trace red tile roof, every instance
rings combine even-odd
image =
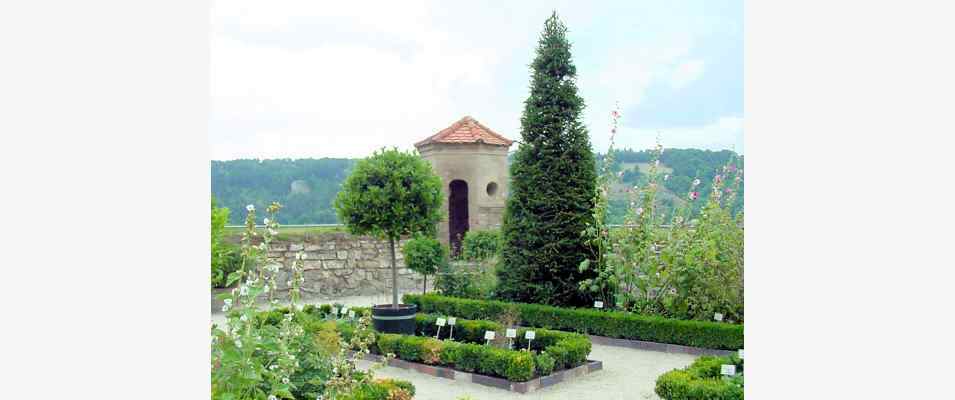
[[[493,145],[509,146],[514,142],[496,133],[469,116],[465,116],[450,126],[427,138],[415,144],[416,147],[432,143],[483,143]]]

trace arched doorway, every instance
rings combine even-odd
[[[453,180],[449,186],[449,241],[451,245],[451,251],[455,255],[460,253],[461,242],[469,227],[468,198],[468,187],[466,182],[462,180]]]

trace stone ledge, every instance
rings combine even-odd
[[[588,335],[593,343],[603,345],[661,352],[694,355],[700,356],[705,355],[726,356],[736,354],[734,351],[711,349],[689,346],[625,339],[608,337],[593,335]]]
[[[388,361],[389,366],[400,368],[442,378],[473,383],[524,394],[557,384],[561,382],[570,381],[574,379],[603,369],[601,361],[589,360],[584,364],[577,367],[552,373],[547,376],[534,378],[525,382],[512,382],[503,378],[487,376],[478,374],[459,371],[451,368],[417,363],[394,358]],[[386,357],[374,354],[365,354],[364,359],[369,361],[382,362]]]

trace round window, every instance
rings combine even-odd
[[[494,182],[489,182],[486,188],[487,195],[492,197],[496,195],[498,189],[498,185]]]

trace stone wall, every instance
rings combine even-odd
[[[386,294],[390,297],[391,285],[390,252],[388,242],[365,236],[356,236],[345,233],[325,233],[303,238],[284,241],[276,241],[271,244],[268,256],[270,261],[281,263],[283,267],[276,279],[280,293],[287,293],[289,276],[288,271],[295,256],[299,251],[304,250],[307,256],[304,265],[305,282],[302,294],[304,298],[324,298],[348,296]],[[423,282],[423,276],[405,268],[401,249],[406,240],[402,240],[396,247],[399,290],[420,290]]]

